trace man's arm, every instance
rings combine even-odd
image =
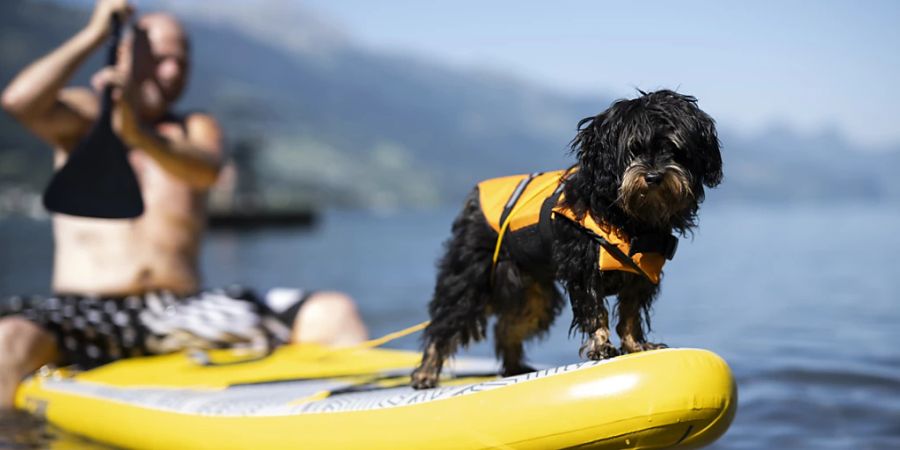
[[[87,89],[63,89],[65,84],[84,61],[105,39],[110,31],[110,19],[114,13],[127,17],[131,12],[126,0],[98,0],[92,18],[87,26],[55,50],[33,63],[18,74],[2,93],[2,107],[39,137],[52,145],[60,147],[67,151],[71,150],[91,125],[97,114],[97,98]]]
[[[122,117],[123,126],[120,135],[128,147],[139,148],[156,161],[164,170],[194,187],[200,189],[207,189],[215,183],[222,164],[222,137],[220,128],[216,120],[209,115],[196,113],[185,118],[185,134],[181,137],[173,138],[164,135],[146,126],[142,126],[132,119]],[[130,108],[120,106],[123,116],[131,115]]]
[[[206,189],[215,183],[222,164],[222,136],[217,121],[207,114],[189,114],[183,121],[184,133],[167,133],[158,128],[156,124],[141,119],[138,114],[140,101],[140,75],[153,71],[143,66],[152,62],[151,49],[146,30],[136,27],[125,45],[129,48],[121,54],[117,66],[103,69],[95,76],[94,81],[100,91],[107,86],[112,86],[115,105],[113,112],[113,128],[127,147],[140,149],[149,156],[168,173],[197,189]]]

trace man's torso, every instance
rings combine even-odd
[[[128,156],[138,178],[145,204],[145,212],[141,217],[131,220],[114,220],[92,219],[60,215],[54,217],[55,254],[53,284],[54,291],[60,293],[110,295],[124,295],[155,290],[168,290],[182,294],[197,291],[199,283],[197,260],[201,237],[205,221],[205,192],[196,190],[166,172],[146,154],[134,148]],[[180,122],[171,121],[157,124],[157,131],[165,136],[174,137],[186,133]],[[57,149],[56,162],[58,167],[65,161],[65,153]]]

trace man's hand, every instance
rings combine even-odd
[[[92,79],[92,85],[99,95],[108,87],[112,88],[112,97],[114,104],[112,115],[113,129],[126,145],[133,146],[135,141],[139,140],[142,129],[142,125],[135,111],[137,101],[135,96],[133,84],[130,82],[128,74],[123,72],[119,67],[106,67],[94,75]]]
[[[134,12],[133,6],[126,0],[97,0],[95,6],[88,28],[97,31],[104,39],[111,31],[111,19],[113,15],[118,15],[121,24],[127,23]]]
[[[99,71],[92,79],[92,85],[99,95],[108,87],[112,87],[112,96],[114,103],[114,108],[112,116],[114,130],[125,143],[130,146],[137,146],[145,131],[144,125],[137,112],[140,99],[141,84],[146,81],[137,75],[151,73],[146,67],[140,67],[136,65],[146,65],[152,60],[149,42],[145,31],[135,27],[133,33],[125,39],[120,49],[117,66],[107,67]]]

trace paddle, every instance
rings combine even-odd
[[[43,196],[44,205],[49,211],[77,216],[98,218],[117,219],[136,218],[144,212],[144,205],[136,176],[127,158],[128,149],[115,133],[112,126],[112,116],[113,104],[111,87],[106,87],[102,94],[100,116],[87,135],[71,152],[65,165],[55,173]],[[107,65],[114,66],[117,61],[117,50],[121,34],[121,24],[118,17],[112,16],[112,38],[108,48]]]

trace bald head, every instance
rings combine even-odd
[[[155,12],[141,16],[137,23],[137,27],[146,31],[152,43],[154,40],[169,41],[176,42],[186,49],[188,46],[188,37],[180,21],[174,16],[168,13],[160,12]]]
[[[144,15],[136,22],[133,44],[135,61],[132,66],[137,79],[141,80],[140,90],[144,113],[147,118],[159,117],[167,113],[172,103],[179,98],[186,84],[189,70],[189,39],[180,21],[169,13],[156,12]]]

